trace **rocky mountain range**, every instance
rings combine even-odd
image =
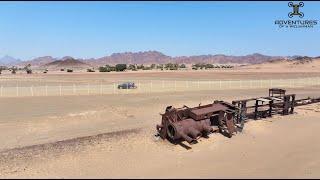
[[[184,63],[188,64],[195,63],[199,63],[226,64],[230,63],[243,64],[257,64],[274,60],[281,59],[291,59],[294,57],[273,56],[269,56],[256,53],[244,56],[232,56],[220,54],[214,55],[183,56],[177,56],[175,57],[169,56],[157,51],[147,51],[143,52],[134,52],[114,53],[109,56],[105,56],[100,58],[80,59],[76,59],[86,64],[97,67],[98,66],[103,66],[107,64],[117,64],[121,63],[128,64],[150,64],[179,63],[179,64]],[[43,56],[45,57],[40,57],[27,61],[10,61],[6,58],[7,65],[13,65],[24,66],[28,64],[39,67],[55,61],[68,59],[73,58],[69,56],[66,56],[60,59],[49,56]],[[0,59],[0,63],[2,62]]]
[[[52,62],[46,63],[48,64],[41,65],[41,67],[49,69],[69,68],[75,69],[80,68],[78,69],[87,68],[91,68],[91,66],[82,61],[74,59],[74,58],[67,56],[69,57],[65,57],[60,60],[56,60]]]
[[[278,56],[267,56],[260,54],[255,54],[244,56],[238,56],[216,55],[210,55],[188,56],[180,56],[174,57],[168,56],[160,52],[154,51],[149,51],[145,52],[140,52],[134,53],[130,52],[120,53],[115,53],[109,56],[107,56],[93,60],[88,61],[86,62],[93,65],[114,64],[120,63],[133,64],[149,64],[156,63],[154,64],[175,63],[184,63],[188,64],[193,63],[216,63],[225,64],[229,63],[246,64],[255,64],[281,58],[283,57]]]
[[[15,65],[22,66],[26,66],[27,64],[31,64],[33,66],[42,66],[49,63],[59,60],[60,59],[54,58],[51,56],[42,56],[44,57],[39,57],[28,61],[24,61],[17,64]]]
[[[1,58],[0,59],[0,65],[6,66],[14,64],[17,64],[21,62],[21,60],[14,58],[10,56],[7,55]]]

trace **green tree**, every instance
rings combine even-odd
[[[116,71],[123,71],[127,69],[127,65],[125,64],[117,64],[115,67]]]

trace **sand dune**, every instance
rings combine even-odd
[[[256,70],[264,72],[319,72],[320,70],[320,59],[318,58],[316,59],[311,60],[313,61],[303,60],[280,60],[263,63],[259,64],[243,66],[238,68],[240,70],[256,71]]]

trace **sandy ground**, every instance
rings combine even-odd
[[[58,84],[66,85],[75,84],[100,83],[105,83],[103,84],[125,81],[134,81],[141,80],[139,81],[158,80],[227,80],[270,79],[286,79],[310,77],[320,77],[320,69],[316,71],[312,71],[308,68],[291,69],[291,71],[285,71],[286,68],[276,70],[275,72],[273,66],[269,70],[262,73],[262,69],[256,69],[250,66],[248,69],[221,70],[177,71],[174,72],[170,71],[160,72],[162,71],[139,71],[135,72],[131,71],[127,72],[116,72],[102,73],[98,72],[90,73],[82,73],[76,72],[72,73],[50,72],[47,74],[36,72],[34,74],[28,75],[23,72],[14,75],[3,72],[1,76],[0,81],[3,86],[26,86],[31,84],[34,85],[60,85]]]
[[[146,94],[130,94],[48,97],[35,97],[1,98],[0,105],[0,129],[1,133],[0,156],[0,177],[5,178],[21,177],[84,178],[127,178],[131,177],[142,178],[165,178],[169,177],[188,178],[216,178],[241,177],[254,178],[258,177],[275,178],[314,178],[320,176],[320,146],[317,142],[320,137],[317,131],[320,127],[319,115],[320,105],[316,104],[299,107],[294,115],[284,116],[276,116],[271,119],[250,122],[246,124],[244,132],[238,134],[230,139],[218,134],[212,134],[209,139],[201,139],[200,143],[194,145],[188,150],[178,145],[174,145],[154,137],[156,124],[160,122],[160,114],[168,104],[178,107],[183,105],[194,106],[211,102],[216,99],[228,101],[250,97],[263,96],[267,95],[267,89],[255,89],[243,90],[225,90],[182,92],[169,92]],[[289,93],[296,93],[299,98],[310,96],[319,96],[319,87],[314,87],[310,89],[304,88],[287,89]],[[250,73],[250,78],[256,75]]]
[[[300,72],[298,73],[305,72],[311,72],[316,73],[320,71],[320,58],[316,58],[311,61],[295,61],[285,60],[281,61],[267,62],[260,64],[251,65],[243,66],[236,69],[240,71],[257,72],[257,71],[264,72],[276,72],[274,73],[281,72],[289,72],[287,73],[294,72]]]

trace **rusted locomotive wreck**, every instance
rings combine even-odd
[[[175,108],[169,105],[166,109],[166,113],[162,114],[162,121],[161,125],[157,125],[157,129],[161,138],[167,138],[170,140],[174,141],[182,139],[186,141],[191,144],[196,142],[199,137],[204,136],[212,132],[218,131],[227,135],[230,136],[236,131],[235,127],[236,127],[234,119],[236,111],[236,107],[233,105],[223,101],[215,101],[214,103],[206,105],[196,107],[192,108],[185,106],[181,108]]]
[[[214,101],[212,104],[202,105],[190,108],[186,106],[179,108],[175,108],[171,106],[167,107],[164,114],[161,114],[162,118],[161,124],[156,126],[159,136],[163,139],[167,139],[172,142],[182,141],[184,140],[191,144],[196,143],[200,137],[207,137],[208,133],[219,132],[226,136],[231,137],[234,133],[242,131],[245,122],[250,119],[258,119],[270,117],[275,114],[287,115],[294,113],[294,107],[297,106],[320,102],[320,98],[310,98],[295,100],[295,94],[286,94],[286,90],[277,88],[273,88],[269,90],[269,96],[247,99],[233,101],[230,103],[223,101]]]

